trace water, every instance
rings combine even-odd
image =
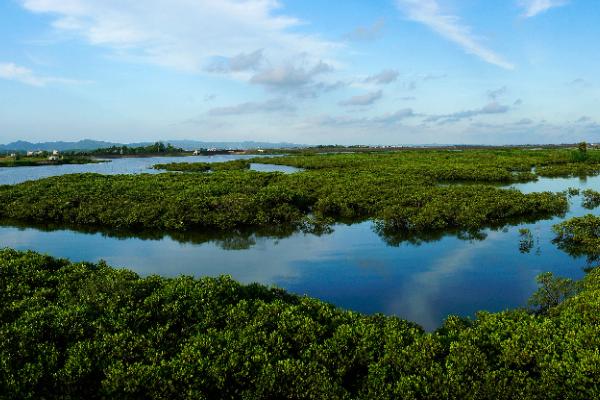
[[[162,163],[183,162],[221,162],[234,160],[255,158],[255,155],[217,155],[213,156],[160,157],[118,158],[99,163],[85,164],[73,164],[25,167],[0,168],[0,184],[15,184],[30,180],[34,180],[54,176],[77,173],[95,173],[112,175],[119,174],[160,173],[165,171],[156,170],[152,168],[153,165]],[[299,169],[293,167],[267,164],[256,164],[252,163],[251,169],[264,172],[272,172],[277,171],[287,173],[299,171]]]
[[[143,274],[213,276],[228,274],[243,282],[255,282],[282,287],[292,292],[316,297],[348,309],[369,313],[379,312],[399,316],[419,323],[428,329],[435,329],[448,314],[471,316],[478,310],[496,311],[523,306],[536,288],[535,278],[540,272],[551,271],[558,275],[579,279],[584,275],[586,259],[574,259],[556,248],[552,241],[551,226],[562,219],[558,218],[508,227],[503,230],[485,230],[485,240],[462,240],[452,235],[418,245],[403,243],[396,247],[388,245],[374,230],[371,222],[334,226],[334,233],[318,236],[296,232],[278,237],[255,233],[223,236],[204,234],[116,237],[114,232],[85,233],[63,228],[23,228],[7,225],[0,228],[0,246],[34,250],[55,256],[88,261],[106,260],[110,265],[126,267]],[[511,185],[524,192],[543,191],[561,191],[571,187],[600,189],[600,176],[586,179],[541,179],[537,182]],[[530,253],[519,253],[519,231],[524,226],[533,232],[534,246]],[[574,197],[567,218],[591,212],[581,207],[581,197]]]

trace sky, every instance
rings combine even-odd
[[[18,140],[41,141],[93,139],[120,142],[185,139],[212,141],[235,141],[248,140],[310,144],[499,144],[600,142],[600,45],[600,4],[595,0],[143,0],[0,0],[0,144]]]

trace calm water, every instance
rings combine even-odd
[[[113,175],[120,174],[160,173],[165,171],[156,170],[152,168],[153,165],[161,163],[182,162],[218,162],[229,161],[239,159],[246,159],[255,158],[257,155],[217,155],[213,156],[162,157],[119,158],[107,162],[88,164],[82,164],[47,166],[22,167],[10,168],[0,168],[0,184],[14,184],[26,181],[54,176],[77,173],[96,173]],[[297,168],[277,165],[259,164],[251,164],[251,168],[258,171],[269,172],[278,171],[288,173],[299,171]]]
[[[44,230],[37,228],[0,227],[0,246],[34,250],[74,260],[96,261],[102,259],[112,265],[130,268],[142,274],[213,276],[229,274],[241,282],[258,282],[280,286],[293,292],[316,297],[349,309],[370,313],[378,312],[397,315],[417,322],[429,329],[435,329],[448,313],[469,316],[480,310],[496,311],[526,305],[527,299],[535,289],[535,275],[547,271],[573,278],[583,277],[586,260],[570,258],[552,244],[551,226],[561,219],[555,219],[508,227],[503,230],[486,230],[487,239],[476,241],[462,240],[450,235],[433,242],[412,245],[404,243],[396,247],[390,246],[375,233],[371,222],[335,226],[333,233],[320,236],[298,233],[279,238],[250,234],[220,238],[208,235],[179,235],[177,240],[170,236],[149,238],[139,237],[117,238],[108,233],[84,233],[66,229]],[[600,188],[600,177],[584,179],[542,179],[538,182],[512,185],[527,192],[548,190],[561,192],[569,187]],[[527,226],[533,233],[535,245],[529,254],[519,253],[520,236],[517,230]],[[581,197],[574,197],[567,218],[591,212],[580,207]],[[19,168],[9,170],[20,175]],[[150,162],[148,158],[134,162]]]

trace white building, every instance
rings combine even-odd
[[[53,150],[52,153],[53,156],[59,156],[60,154],[61,153],[57,150]]]

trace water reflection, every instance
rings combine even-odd
[[[406,308],[406,318],[412,320],[419,319],[424,326],[431,327],[435,326],[439,323],[438,316],[431,312],[432,309],[437,308],[435,303],[440,299],[441,292],[449,290],[448,283],[455,275],[468,273],[470,269],[475,267],[473,257],[488,247],[492,245],[495,235],[488,235],[488,240],[472,242],[471,246],[458,248],[448,251],[445,257],[431,262],[429,269],[415,274],[402,284],[399,293],[401,293],[395,304],[391,304],[388,312],[394,313]],[[457,297],[453,296],[455,302]]]
[[[74,260],[96,261],[103,259],[112,265],[130,268],[142,274],[213,276],[228,274],[241,281],[276,285],[296,293],[317,297],[346,308],[369,313],[380,312],[402,316],[433,330],[450,313],[469,317],[479,310],[497,311],[525,305],[535,288],[535,275],[546,271],[576,279],[581,278],[587,265],[584,258],[573,258],[553,245],[552,225],[561,221],[564,217],[554,217],[546,220],[515,222],[509,226],[489,228],[478,232],[440,232],[430,235],[397,237],[381,236],[374,223],[367,221],[351,224],[335,224],[332,233],[317,235],[283,227],[274,230],[230,232],[226,234],[211,232],[165,233],[114,231],[93,229],[79,230],[57,225],[19,226],[13,223],[0,227],[0,245],[24,250],[30,249]],[[563,191],[570,187],[599,188],[600,178],[594,177],[584,181],[576,179],[541,179],[537,182],[511,185],[522,191]],[[519,229],[529,229],[534,236],[535,251],[519,252],[521,236]],[[581,205],[582,196],[573,196],[571,208],[564,218],[589,213]]]
[[[153,169],[153,165],[161,163],[186,162],[222,162],[240,159],[248,159],[255,158],[255,155],[216,155],[214,156],[145,157],[135,157],[117,158],[99,163],[38,166],[24,167],[0,168],[0,184],[13,184],[55,176],[78,173],[97,173],[106,175],[151,173],[152,174],[165,172]],[[251,169],[263,172],[277,172],[292,173],[301,169],[286,166],[251,163]]]
[[[299,226],[295,225],[280,225],[262,228],[232,229],[227,231],[206,229],[199,231],[163,231],[122,229],[114,229],[101,226],[86,226],[58,223],[46,223],[24,222],[7,219],[0,219],[0,228],[14,228],[24,231],[31,228],[41,232],[70,231],[74,233],[85,234],[120,240],[134,239],[144,241],[161,241],[166,239],[183,244],[193,244],[198,245],[208,243],[212,244],[224,250],[245,250],[254,246],[261,240],[276,240],[289,237],[297,233],[311,234],[315,236],[319,236],[332,233],[334,229],[330,226],[314,225]]]

